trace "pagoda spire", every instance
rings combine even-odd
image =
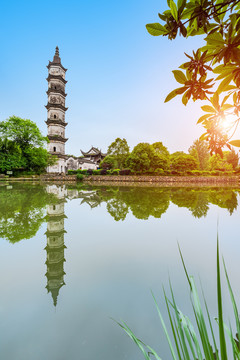
[[[55,53],[53,60],[54,63],[61,63],[61,59],[59,55],[59,50],[58,46],[56,46]]]
[[[58,46],[56,46],[55,55],[56,56],[60,57],[59,56],[59,50]]]

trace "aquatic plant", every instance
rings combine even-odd
[[[240,323],[237,306],[229,279],[224,259],[223,263],[230,296],[235,319],[235,324],[237,333],[235,339],[233,334],[232,325],[228,327],[224,322],[223,318],[222,301],[221,280],[220,271],[219,248],[219,243],[217,239],[217,296],[218,316],[216,319],[218,331],[218,340],[216,340],[217,336],[214,332],[212,320],[211,320],[206,300],[203,293],[205,313],[201,304],[199,294],[195,284],[194,278],[188,274],[180,248],[179,249],[184,269],[190,290],[192,306],[196,323],[194,328],[193,324],[186,315],[183,314],[177,305],[172,286],[170,281],[170,288],[171,298],[168,298],[164,289],[164,296],[173,339],[172,340],[153,292],[152,294],[156,307],[160,321],[167,339],[171,354],[173,360],[225,360],[229,359],[240,360],[240,346],[239,342],[240,336]],[[154,359],[161,360],[160,356],[150,346],[145,344],[139,339],[135,335],[125,322],[118,323],[121,327],[140,349],[146,360],[150,360]],[[231,344],[231,352],[226,345],[226,334]],[[232,356],[227,353],[232,352]]]

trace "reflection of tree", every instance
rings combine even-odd
[[[197,218],[206,217],[207,213],[209,209],[208,202],[209,204],[208,198],[208,194],[205,192],[198,192],[197,203],[196,201],[195,207],[191,209],[192,215]]]
[[[237,197],[236,193],[232,190],[228,189],[220,189],[217,191],[211,192],[209,197],[209,201],[213,204],[214,204],[222,208],[227,208],[230,214],[231,215],[237,208],[238,204]]]
[[[44,187],[40,185],[14,184],[10,187],[0,186],[0,237],[4,238],[13,243],[17,242],[23,239],[30,239],[36,234],[41,225],[45,220],[45,210],[46,206],[49,202],[54,201],[54,196],[47,193]]]
[[[121,220],[124,221],[128,212],[128,206],[124,201],[117,199],[112,199],[107,202],[107,210],[110,215],[117,221]]]
[[[185,207],[189,209],[194,209],[196,206],[198,197],[198,193],[193,189],[181,188],[175,188],[171,189],[171,201],[179,207]]]
[[[169,190],[160,188],[139,188],[135,187],[137,188],[132,188],[128,191],[121,192],[118,196],[129,206],[134,216],[139,219],[148,219],[150,215],[156,218],[160,218],[167,210],[169,205]]]

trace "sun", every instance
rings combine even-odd
[[[235,116],[231,114],[227,114],[227,115],[222,116],[220,120],[220,125],[223,130],[227,131],[231,129],[234,124],[235,120],[236,122],[236,118]]]

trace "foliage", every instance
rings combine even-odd
[[[175,360],[179,359],[183,360],[196,359],[216,360],[239,359],[240,355],[239,341],[240,337],[240,325],[239,314],[233,292],[228,275],[224,260],[223,259],[224,268],[228,286],[229,293],[235,318],[235,325],[237,333],[235,339],[232,330],[234,324],[226,325],[224,322],[223,315],[222,292],[221,288],[222,284],[220,270],[219,249],[219,245],[217,240],[217,304],[218,316],[216,320],[218,327],[218,337],[213,330],[213,323],[210,317],[208,306],[203,292],[204,303],[204,307],[202,307],[199,294],[193,276],[190,276],[186,268],[181,251],[179,250],[190,292],[192,306],[196,323],[195,327],[188,317],[182,313],[177,305],[172,286],[170,281],[170,297],[167,297],[165,290],[163,288],[165,303],[167,308],[168,316],[172,334],[172,340],[166,325],[157,302],[153,294],[153,298],[161,324],[163,328],[171,353],[171,358]],[[121,327],[140,349],[146,360],[150,360],[154,358],[160,360],[160,358],[154,349],[139,340],[124,321],[122,324],[118,323]],[[230,348],[226,347],[226,334],[229,340]],[[204,315],[204,308],[206,312],[207,316]],[[231,351],[232,355],[228,356]]]
[[[117,168],[122,169],[124,166],[126,159],[129,154],[129,147],[125,138],[122,139],[117,137],[113,143],[109,145],[107,153],[109,157],[110,155],[115,161],[114,168]]]
[[[167,169],[169,165],[169,160],[164,154],[160,154],[155,150],[153,146],[147,143],[139,143],[139,144],[135,146],[132,152],[128,157],[126,161],[126,165],[131,169],[135,171],[146,172],[150,170],[150,169],[154,171],[155,169],[159,168],[163,169]]]
[[[27,147],[31,146],[38,147],[42,147],[48,141],[46,137],[43,137],[41,133],[36,124],[32,121],[28,119],[23,119],[13,116],[5,121],[0,122],[0,138],[5,139],[11,140],[18,144],[23,151]]]
[[[208,163],[210,156],[210,155],[207,142],[206,141],[202,141],[198,139],[196,140],[195,140],[193,144],[188,150],[189,154],[193,156],[199,164],[199,169],[202,170],[207,170],[208,168]]]
[[[219,153],[222,157],[222,149],[225,145],[231,149],[231,145],[240,147],[240,140],[231,140],[239,123],[240,97],[239,87],[240,85],[240,36],[239,32],[240,26],[240,4],[238,0],[178,0],[177,4],[172,0],[167,0],[168,9],[159,15],[161,23],[154,23],[146,25],[148,32],[154,36],[168,36],[169,39],[174,39],[179,35],[186,37],[206,34],[205,41],[205,45],[201,48],[194,51],[192,55],[185,54],[188,60],[178,68],[182,70],[173,70],[173,74],[176,80],[181,86],[170,93],[166,98],[165,103],[178,95],[182,95],[182,101],[185,106],[191,98],[194,101],[199,100],[207,100],[209,104],[201,107],[205,114],[199,118],[198,123],[202,124],[205,130],[201,138],[208,141],[211,153]],[[218,83],[217,90],[214,92],[213,84]],[[232,115],[233,119],[229,121],[229,115]]]
[[[199,168],[199,164],[195,158],[191,155],[183,153],[175,152],[177,153],[173,153],[170,158],[171,160],[171,169],[175,171],[180,171],[185,172],[189,170],[196,170]]]
[[[28,171],[39,174],[44,171],[48,165],[53,165],[56,161],[56,157],[49,154],[43,146],[47,142],[47,138],[43,137],[36,124],[30,120],[13,116],[5,121],[0,122],[0,171],[3,172],[10,170],[19,170]]]
[[[112,169],[117,168],[117,161],[115,156],[111,155],[107,155],[100,163],[100,168],[105,169]]]
[[[231,164],[234,170],[238,167],[239,160],[239,156],[238,155],[234,150],[233,148],[231,151],[225,152],[226,160],[229,164]]]
[[[21,147],[12,141],[7,139],[1,140],[0,138],[0,172],[12,171],[13,170],[20,169],[26,166],[26,162],[22,155]]]
[[[76,177],[78,182],[83,181],[84,175],[82,174],[77,174],[77,176]]]
[[[152,146],[157,154],[160,155],[162,155],[166,157],[167,158],[171,157],[170,156],[170,154],[167,148],[168,147],[166,147],[161,143],[163,142],[156,142],[152,144]]]
[[[217,155],[215,154],[210,157],[209,162],[209,169],[212,171],[216,170],[223,171],[231,171],[233,170],[233,166],[227,160],[227,156],[228,152],[223,152],[223,159],[218,153]]]

